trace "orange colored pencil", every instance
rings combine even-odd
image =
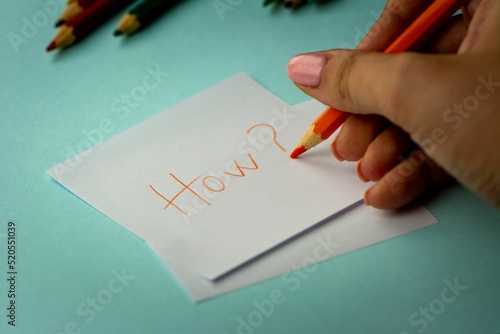
[[[398,53],[411,50],[416,51],[456,12],[464,2],[463,0],[436,0],[383,52],[386,53]],[[329,107],[312,123],[290,156],[291,158],[295,158],[327,139],[343,124],[350,114],[333,108]]]

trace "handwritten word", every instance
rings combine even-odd
[[[201,195],[192,188],[191,187],[201,176],[196,177],[196,178],[187,184],[183,182],[173,174],[169,173],[170,176],[180,184],[184,187],[170,200],[163,195],[151,185],[148,186],[159,196],[167,202],[163,209],[167,209],[171,205],[178,210],[184,215],[188,215],[184,210],[173,202],[186,190],[190,192],[209,206],[213,205]],[[225,190],[225,183],[219,178],[215,176],[208,176],[203,178],[202,183],[204,187],[208,190],[212,192],[221,192]],[[235,177],[245,177],[246,175],[243,170],[258,170],[259,167],[253,158],[250,154],[247,155],[254,167],[246,167],[240,166],[238,162],[234,159],[234,164],[240,173],[241,174],[236,174],[225,171],[224,174],[229,175]],[[215,183],[219,184],[217,190]],[[207,182],[212,179],[211,183]]]
[[[184,216],[188,216],[188,212],[175,202],[184,193],[193,195],[197,199],[202,201],[207,206],[213,206],[208,197],[205,193],[205,196],[195,189],[194,185],[200,182],[198,182],[201,178],[201,186],[210,193],[220,193],[226,190],[226,186],[231,177],[236,178],[243,178],[247,176],[246,171],[255,171],[259,170],[259,166],[252,155],[253,154],[247,153],[246,156],[249,160],[249,164],[245,166],[240,163],[236,160],[234,160],[227,166],[227,170],[222,172],[222,175],[227,175],[228,177],[225,181],[218,177],[213,175],[206,176],[202,178],[202,176],[198,176],[186,183],[181,180],[173,173],[169,173],[170,177],[182,188],[170,199],[153,186],[154,185],[149,184],[149,188],[166,203],[163,208],[165,210],[171,207],[175,209]],[[277,134],[276,130],[272,125],[263,123],[255,125],[249,128],[246,133],[248,134],[258,128],[262,128],[271,129],[273,133],[273,142],[281,151],[286,152],[286,150],[277,140]]]

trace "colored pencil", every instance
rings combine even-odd
[[[411,50],[416,51],[456,12],[464,2],[463,0],[436,0],[383,52],[385,53],[398,53]],[[331,136],[344,122],[348,118],[349,114],[345,112],[329,107],[313,122],[290,156],[291,158],[295,158],[314,147]]]
[[[50,51],[57,48],[64,48],[72,45],[83,38],[108,19],[134,0],[98,0],[79,15],[74,18],[63,25],[60,30],[56,35],[51,43],[47,46],[46,50]]]
[[[117,36],[124,34],[128,35],[133,33],[155,20],[156,18],[179,2],[181,0],[144,0],[123,16],[116,28],[114,35]]]
[[[87,8],[91,6],[97,0],[76,0],[69,3],[68,4],[68,5],[61,15],[59,19],[56,23],[55,25],[56,27],[60,26],[68,21],[72,19],[82,12]]]

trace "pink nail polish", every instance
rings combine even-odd
[[[289,62],[288,67],[288,75],[291,80],[296,83],[301,85],[314,87],[319,86],[322,77],[322,73],[327,61],[326,57],[320,55],[312,54],[304,54],[293,57]]]

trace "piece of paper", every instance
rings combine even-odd
[[[166,255],[157,250],[154,250],[160,258],[184,287],[194,301],[199,302],[258,282],[273,277],[284,274],[281,279],[290,289],[294,289],[303,279],[304,275],[311,275],[315,270],[314,265],[319,262],[333,258],[361,248],[381,242],[437,223],[436,218],[422,206],[417,206],[397,211],[385,211],[379,210],[360,204],[351,209],[297,237],[272,251],[245,265],[226,276],[214,281],[209,281],[191,272],[171,259]],[[305,112],[317,115],[325,106],[313,100],[296,106]],[[305,267],[301,272],[294,272]]]
[[[315,271],[314,264],[372,245],[434,224],[438,221],[422,206],[401,211],[388,212],[375,209],[360,205],[290,241],[254,261],[251,261],[228,275],[214,281],[207,280],[191,272],[170,259],[160,251],[154,250],[159,257],[179,281],[194,301],[200,302],[270,278],[284,274],[281,279],[291,289],[302,281],[301,277],[308,275]],[[294,272],[302,269],[303,273]]]
[[[69,161],[49,169],[48,174],[65,187],[97,209],[145,240],[156,249],[190,270],[208,279],[215,279],[360,200],[368,185],[360,182],[356,175],[354,164],[336,162],[331,156],[328,145],[322,145],[307,153],[307,159],[291,160],[288,156],[315,116],[290,106],[260,86],[242,72],[161,113],[81,154],[82,159],[78,165],[72,167]]]

